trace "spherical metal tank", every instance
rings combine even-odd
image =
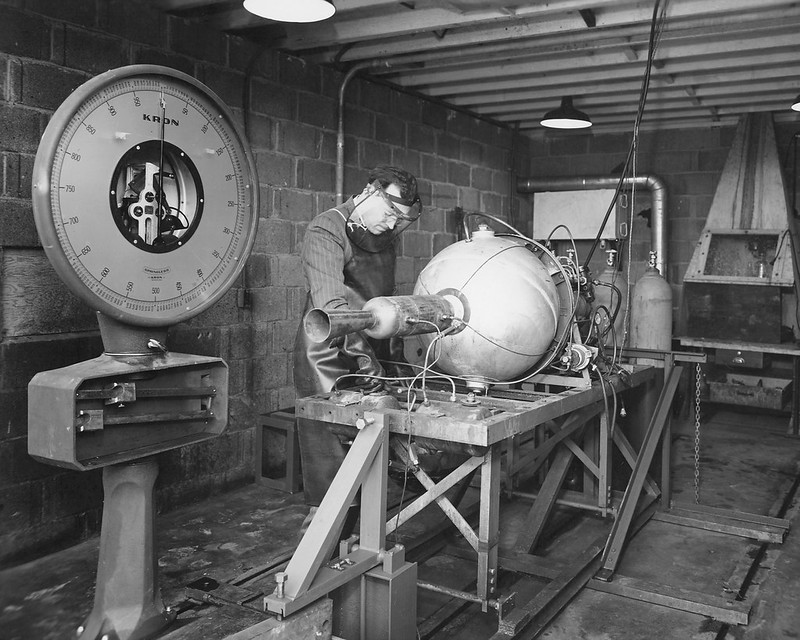
[[[467,241],[461,241],[446,248],[436,255],[418,276],[414,291],[414,295],[441,295],[460,300],[464,308],[465,327],[460,331],[444,336],[436,346],[436,368],[446,373],[482,382],[509,381],[530,369],[540,360],[550,346],[557,331],[559,315],[559,298],[555,282],[545,266],[522,239],[511,237],[498,237],[488,227],[483,226]],[[427,345],[436,338],[436,333],[420,336]]]

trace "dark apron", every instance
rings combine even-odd
[[[298,418],[298,430],[304,490],[307,504],[319,505],[342,462],[346,453],[346,439],[331,432],[327,423],[302,418]],[[331,348],[328,343],[317,344],[310,341],[303,330],[302,321],[296,337],[294,357],[294,382],[298,398],[330,392],[339,376],[355,372],[358,368],[355,359],[347,356],[337,348]],[[379,296],[392,295],[394,291],[394,275],[396,258],[394,244],[378,252],[367,252],[351,241],[353,257],[344,267],[344,280],[347,291],[346,298],[351,309],[361,309],[367,300]],[[389,340],[375,340],[367,338],[379,360],[390,358]],[[303,313],[303,318],[313,306],[309,293]],[[345,387],[352,383],[352,379],[346,379],[339,387]]]

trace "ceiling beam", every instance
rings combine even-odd
[[[480,46],[465,46],[458,49],[389,56],[393,67],[417,67],[432,68],[463,65],[476,61],[486,63],[496,60],[508,60],[536,55],[557,56],[564,54],[591,53],[601,49],[629,49],[635,54],[646,52],[649,42],[649,27],[639,24],[585,32],[580,38],[562,34],[552,34],[520,41],[504,42],[494,42],[488,39]],[[733,38],[738,34],[746,36],[756,31],[785,30],[792,25],[800,29],[800,4],[794,14],[765,12],[757,20],[737,16],[736,20],[689,21],[662,34],[661,42],[681,39]],[[306,56],[306,59],[324,62],[317,56]],[[370,55],[367,59],[382,59],[381,55]],[[642,56],[625,55],[632,61]]]
[[[491,112],[498,115],[517,116],[523,115],[532,109],[549,110],[558,102],[563,95],[571,95],[579,98],[579,107],[584,110],[604,109],[611,106],[638,101],[639,92],[637,86],[633,91],[600,93],[589,91],[580,91],[570,92],[554,90],[539,93],[522,100],[504,100],[500,98],[493,102],[483,103],[460,102],[453,105],[482,113]],[[741,85],[731,82],[712,89],[704,88],[692,98],[698,106],[703,102],[709,104],[727,100],[732,96],[753,96],[774,101],[789,96],[796,90],[796,83],[786,80],[779,82],[772,80],[766,80],[752,85]],[[658,88],[651,87],[648,93],[648,102],[653,103],[673,105],[682,104],[687,100],[686,93],[682,87]]]
[[[563,37],[571,33],[587,35],[595,29],[587,31],[584,22],[571,12],[567,3],[549,2],[516,14],[514,18],[502,18],[498,12],[497,20],[480,19],[459,25],[445,19],[439,14],[427,14],[421,11],[415,12],[415,23],[394,25],[394,20],[383,18],[384,26],[379,26],[380,18],[371,18],[369,23],[354,24],[350,21],[323,23],[315,27],[293,26],[287,30],[287,37],[279,42],[279,46],[288,50],[301,51],[305,48],[320,49],[326,47],[337,49],[344,43],[352,43],[352,49],[343,57],[343,61],[454,48],[500,41],[510,42],[521,39],[556,34]],[[798,13],[796,4],[782,0],[760,0],[756,7],[751,0],[682,0],[670,4],[665,32],[669,32],[671,25],[687,21],[704,21],[711,26],[720,21],[745,21],[773,8],[784,16]],[[622,2],[604,2],[594,2],[592,6],[607,5],[598,14],[597,29],[635,25],[648,31],[653,10],[638,3]],[[438,38],[431,33],[449,29],[445,38]],[[328,61],[332,61],[335,51],[328,54]],[[388,44],[384,43],[388,39],[394,39]]]
[[[586,0],[561,0],[533,5],[519,5],[512,17],[498,8],[470,11],[459,13],[435,6],[421,8],[415,11],[377,16],[356,17],[346,20],[334,20],[306,25],[286,25],[287,36],[278,45],[289,50],[301,50],[310,46],[316,47],[335,46],[362,41],[401,36],[411,36],[416,33],[477,26],[484,27],[494,23],[511,25],[520,19],[560,14],[586,7]],[[620,5],[620,0],[592,0],[593,7]],[[638,4],[623,0],[624,5]]]
[[[620,63],[618,55],[603,50],[594,54],[581,51],[572,56],[566,53],[556,59],[545,56],[532,56],[528,58],[518,58],[512,61],[485,65],[477,63],[443,69],[414,68],[404,69],[401,78],[397,78],[398,84],[408,87],[456,84],[466,81],[477,82],[483,79],[489,80],[501,77],[534,77],[538,74],[552,74],[590,68],[612,68]],[[800,40],[794,28],[790,28],[788,33],[740,37],[734,41],[729,40],[690,42],[683,44],[679,41],[662,43],[658,51],[659,58],[673,74],[673,64],[690,58],[696,64],[707,59],[721,61],[734,55],[740,57],[748,53],[777,52],[796,52]],[[634,65],[626,64],[625,68],[633,70],[638,69],[644,70],[644,63]],[[392,78],[392,70],[390,66],[384,75]]]
[[[442,99],[457,96],[463,96],[507,91],[517,89],[524,85],[535,86],[538,78],[549,84],[574,84],[578,82],[610,82],[622,79],[642,79],[644,69],[630,65],[608,65],[601,67],[572,65],[572,67],[551,72],[539,69],[537,73],[524,73],[514,74],[499,72],[492,78],[491,74],[479,81],[469,78],[460,82],[430,82],[425,85],[411,84],[407,86],[423,86],[426,94]],[[702,60],[702,67],[704,72],[728,73],[732,70],[754,68],[761,68],[771,66],[796,65],[798,61],[796,50],[788,48],[783,50],[767,53],[753,52],[738,52],[734,55],[720,55]],[[675,78],[680,79],[681,74],[695,74],[699,67],[698,60],[689,57],[669,61],[665,69]],[[651,77],[651,82],[660,82],[660,76]]]
[[[638,95],[642,83],[636,80],[607,83],[594,81],[578,85],[549,85],[541,89],[524,88],[516,91],[451,98],[447,102],[470,110],[492,105],[499,110],[512,110],[523,104],[529,104],[533,101],[548,101],[559,100],[563,95],[586,96],[584,104],[590,109],[592,105],[613,102],[621,95]],[[702,87],[699,94],[702,97],[723,96],[735,91],[752,92],[766,91],[797,92],[797,82],[792,78],[800,75],[800,59],[794,67],[785,67],[781,69],[754,69],[740,72],[709,82],[706,76],[694,78]],[[650,96],[667,97],[680,94],[683,89],[679,86],[667,86],[651,84],[649,91]],[[693,82],[693,78],[689,77],[683,79],[689,83]]]

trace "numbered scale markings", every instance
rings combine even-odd
[[[134,325],[156,326],[173,324],[192,317],[215,302],[235,281],[254,242],[257,219],[257,181],[252,157],[225,104],[201,83],[182,73],[160,66],[140,65],[109,71],[83,85],[54,113],[36,157],[33,192],[35,220],[48,256],[67,285],[92,307],[116,319]]]

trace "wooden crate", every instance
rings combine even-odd
[[[777,410],[782,410],[791,399],[792,380],[788,379],[732,373],[727,373],[724,380],[716,381],[709,381],[709,400],[713,402],[742,405],[757,408]]]

